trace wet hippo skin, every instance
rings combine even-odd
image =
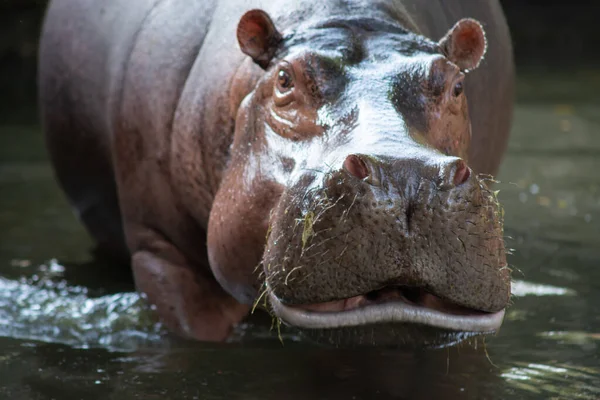
[[[510,295],[510,271],[506,266],[501,209],[483,176],[496,174],[506,146],[512,113],[513,63],[508,29],[498,1],[329,1],[144,0],[134,1],[52,0],[42,32],[39,80],[43,122],[49,151],[58,181],[101,250],[131,261],[136,285],[156,307],[160,318],[174,333],[202,340],[224,340],[257,302],[284,322],[309,332],[356,331],[393,342],[419,327],[451,332],[487,333],[499,329]]]

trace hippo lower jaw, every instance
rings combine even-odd
[[[304,305],[284,305],[270,289],[269,298],[274,313],[285,323],[304,329],[326,329],[352,327],[386,323],[401,323],[418,324],[455,331],[486,333],[492,333],[498,330],[503,321],[505,310],[492,313],[465,308],[445,301],[434,295],[419,289],[396,287],[391,287],[346,299],[336,300],[324,303]]]

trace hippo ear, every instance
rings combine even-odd
[[[261,10],[256,9],[246,12],[242,17],[237,28],[237,38],[242,52],[249,56],[260,66],[264,69],[266,69],[274,55],[278,45],[281,41],[282,37],[275,27],[271,19],[267,13]]]
[[[487,43],[484,30],[479,22],[473,19],[465,18],[457,22],[439,42],[439,45],[444,55],[462,70],[472,70],[478,67],[486,51]]]

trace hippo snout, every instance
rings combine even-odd
[[[413,160],[405,160],[394,162],[396,168],[406,167],[411,169],[417,179],[421,178],[433,180],[438,183],[438,190],[447,190],[464,184],[469,178],[471,174],[471,170],[462,159],[455,157],[445,157],[445,159],[438,160],[436,164],[428,168],[426,164],[417,159]],[[366,180],[373,185],[382,185],[382,163],[375,161],[367,156],[355,154],[348,155],[343,164],[344,170],[357,179]]]
[[[498,327],[510,296],[510,275],[506,264],[501,210],[493,192],[472,172],[465,161],[457,157],[418,154],[401,158],[353,153],[346,156],[338,169],[323,174],[311,169],[284,193],[271,218],[271,228],[263,261],[268,289],[282,319],[293,319],[293,325],[302,325],[302,321],[288,315],[290,310],[300,310],[313,322],[318,315],[328,312],[334,327],[340,324],[340,313],[351,313],[353,323],[378,322],[414,322],[460,330],[491,331]],[[411,306],[400,313],[391,309],[401,302]],[[357,314],[361,309],[370,310],[371,317]],[[448,315],[458,320],[448,324]]]

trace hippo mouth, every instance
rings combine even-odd
[[[269,294],[271,304],[276,315],[286,323],[300,328],[311,329],[326,329],[359,326],[382,323],[401,323],[418,324],[455,331],[487,333],[495,332],[502,324],[505,311],[491,312],[486,312],[464,307],[443,299],[421,288],[401,286],[389,286],[361,295],[321,303],[307,304],[285,305],[271,290]]]

